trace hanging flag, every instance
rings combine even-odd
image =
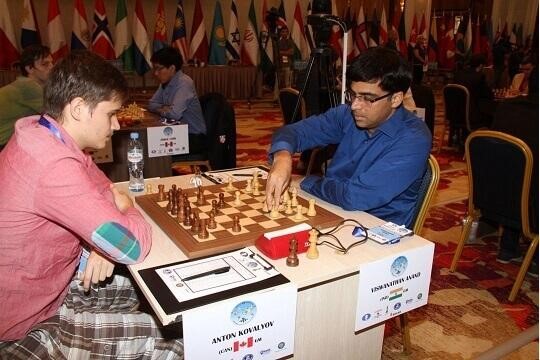
[[[136,0],[135,7],[135,16],[133,20],[133,39],[134,45],[133,49],[134,55],[134,61],[135,71],[141,76],[143,75],[151,69],[151,47],[146,27],[143,9],[141,2],[141,0]]]
[[[344,20],[347,26],[347,32],[348,42],[347,49],[346,54],[347,52],[347,59],[350,63],[355,57],[359,55],[359,50],[355,43],[353,35],[355,27],[356,27],[354,21],[354,17],[351,10],[350,2],[348,2],[345,15]]]
[[[422,35],[424,39],[427,39],[427,31],[426,24],[425,13],[422,13],[422,16],[418,33],[418,35]]]
[[[492,53],[490,45],[492,40],[492,29],[491,25],[490,20],[485,14],[484,18],[481,24],[480,31],[480,43],[481,53],[485,54],[487,60],[487,64],[490,65],[492,64]]]
[[[443,67],[447,69],[454,69],[455,65],[455,50],[456,50],[454,38],[454,28],[455,24],[453,14],[446,17],[445,49],[444,65]]]
[[[416,46],[416,41],[418,33],[418,26],[416,14],[415,14],[413,18],[413,22],[410,33],[408,45],[414,48],[415,44]]]
[[[364,12],[363,5],[361,5],[357,15],[356,27],[355,32],[355,42],[360,52],[362,52],[367,49],[368,42],[367,41],[366,25]]]
[[[428,41],[428,61],[431,62],[437,62],[438,56],[438,46],[437,41],[438,37],[437,32],[436,18],[434,12],[431,18],[430,33]]]
[[[187,61],[189,58],[187,39],[186,30],[186,26],[182,0],[178,0],[175,21],[173,29],[172,42],[172,46],[178,49],[182,57],[183,61]]]
[[[20,56],[16,41],[12,24],[6,0],[0,0],[0,47],[3,51],[0,51],[0,68],[5,69],[11,69],[14,63],[18,60]]]
[[[103,0],[96,0],[95,4],[93,32],[92,37],[92,50],[107,60],[112,60],[116,58],[111,35],[108,26],[108,21]]]
[[[471,13],[468,17],[466,24],[466,29],[464,35],[465,52],[467,53],[471,51],[472,49],[472,26],[471,19],[472,15]]]
[[[339,25],[332,25],[331,30],[329,41],[329,44],[332,49],[334,54],[332,58],[336,59],[336,65],[340,66],[342,62],[341,57],[342,59],[342,44],[341,40],[342,36],[342,31]],[[332,3],[332,15],[338,16],[335,0]]]
[[[214,18],[212,28],[212,32],[210,42],[210,47],[209,64],[216,65],[222,65],[226,64],[225,47],[226,40],[222,13],[221,6],[220,2],[218,0],[215,5]]]
[[[308,47],[304,31],[303,16],[302,14],[299,0],[297,0],[294,13],[293,24],[291,34],[291,39],[293,40],[295,47],[293,57],[293,59],[298,60],[303,59],[307,59],[308,55]]]
[[[268,9],[266,0],[263,0],[262,9],[261,25],[260,36],[261,58],[261,69],[269,83],[274,81],[274,77],[273,73],[274,67],[273,62],[274,64],[273,43],[271,37],[269,33],[269,25],[267,21],[267,16]],[[268,78],[271,77],[272,81]]]
[[[159,0],[158,5],[156,17],[156,21],[155,25],[153,41],[153,53],[167,46],[167,30],[165,17],[163,0]]]
[[[208,62],[208,52],[209,54],[208,42],[203,14],[201,6],[200,0],[196,0],[195,5],[194,15],[192,27],[191,32],[191,37],[190,41],[191,45],[190,50],[191,58],[201,62]]]
[[[90,46],[90,36],[86,14],[84,4],[82,0],[76,0],[74,6],[73,23],[73,27],[71,39],[71,50],[80,49],[88,49]]]
[[[510,32],[509,39],[510,44],[515,45],[517,44],[517,40],[516,35],[517,30],[516,23],[514,23],[512,28]]]
[[[131,33],[129,30],[126,5],[125,0],[118,0],[117,4],[115,30],[115,52],[116,58],[122,60],[123,69],[126,71],[131,71],[135,70],[134,63],[133,42]]]
[[[66,42],[63,24],[62,24],[60,12],[58,4],[58,0],[49,0],[48,13],[48,21],[47,30],[49,46],[54,62],[67,55],[68,51],[68,47]]]
[[[280,0],[280,5],[278,10],[279,16],[276,22],[278,30],[280,30],[283,28],[287,28],[288,30],[288,26],[286,20],[286,15],[284,7],[284,3],[283,0]]]
[[[378,46],[379,34],[379,25],[377,17],[376,8],[374,8],[373,13],[371,25],[371,28],[369,40],[369,47],[374,47]]]
[[[251,0],[248,16],[248,20],[247,25],[244,31],[243,41],[241,51],[241,55],[242,63],[246,65],[257,66],[258,64],[258,48],[259,48],[257,36],[257,27],[255,11],[254,6],[254,0]]]
[[[39,30],[36,19],[35,12],[33,5],[32,0],[25,0],[23,7],[23,15],[21,29],[21,48],[23,49],[30,45],[36,44],[40,44],[41,42]]]
[[[307,21],[305,25],[305,30],[306,40],[309,46],[310,50],[313,50],[316,46],[314,38],[313,30],[311,25],[307,24]],[[307,9],[307,16],[311,15],[312,13],[312,1],[309,1]],[[354,42],[353,38],[350,41]]]
[[[405,24],[405,11],[402,11],[401,14],[399,23],[398,27],[399,45],[399,50],[403,57],[406,58],[408,57],[408,44],[406,39]]]
[[[231,5],[231,9],[229,23],[229,30],[227,39],[226,44],[226,55],[229,60],[238,61],[240,58],[240,33],[238,27],[238,18],[237,9],[236,5],[235,0],[232,0]]]
[[[388,40],[388,30],[386,16],[385,9],[383,5],[382,11],[380,24],[379,29],[379,44],[382,45],[386,44]]]
[[[493,37],[493,43],[497,43],[501,36],[501,21],[499,17],[497,24],[497,28],[494,36]]]
[[[516,43],[519,49],[523,44],[523,24],[521,23],[519,23],[517,27],[516,34],[515,32],[516,38]]]
[[[482,52],[480,35],[481,29],[479,15],[477,15],[477,21],[475,25],[473,37],[473,54],[481,54]]]

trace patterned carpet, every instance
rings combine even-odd
[[[470,359],[515,335],[538,322],[538,280],[527,275],[517,300],[509,304],[507,297],[519,268],[517,264],[502,265],[496,262],[497,238],[493,228],[481,229],[480,233],[486,233],[470,245],[466,246],[456,273],[451,274],[448,270],[461,229],[461,222],[466,211],[467,191],[467,178],[466,167],[461,154],[444,147],[439,151],[434,151],[441,169],[441,181],[421,235],[435,243],[435,257],[428,305],[409,313],[411,329],[412,353],[408,359]],[[238,166],[266,163],[267,152],[272,132],[283,123],[278,105],[270,101],[260,101],[249,104],[242,102],[234,103],[237,121],[238,142],[237,146]],[[388,321],[386,328],[382,359],[403,359],[401,334],[393,321]],[[538,359],[538,342],[534,342],[509,355],[505,359]],[[442,107],[440,93],[436,92],[437,106],[435,135],[442,134]]]

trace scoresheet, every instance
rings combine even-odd
[[[156,269],[155,271],[172,293],[178,302],[183,302],[216,293],[268,279],[280,273],[262,257],[249,249],[245,248],[228,253],[173,265]]]
[[[247,166],[249,167],[244,167],[232,169],[210,171],[203,173],[205,177],[216,184],[226,184],[231,177],[234,181],[243,181],[253,176],[254,171],[258,171],[260,179],[266,179],[268,174],[268,168],[264,166]]]

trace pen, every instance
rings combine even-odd
[[[254,175],[252,174],[243,174],[237,173],[239,174],[232,174],[232,176],[245,177],[251,177]],[[263,175],[259,175],[260,178]]]
[[[230,266],[225,266],[223,267],[222,267],[211,270],[196,274],[192,275],[186,277],[181,279],[183,282],[199,278],[208,276],[209,275],[226,273],[230,270]]]

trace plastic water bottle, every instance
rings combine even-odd
[[[144,167],[143,148],[141,142],[138,140],[140,135],[136,132],[132,132],[130,135],[130,140],[128,146],[127,158],[128,162],[129,180],[129,190],[133,192],[139,192],[144,190],[144,186],[143,165]]]

